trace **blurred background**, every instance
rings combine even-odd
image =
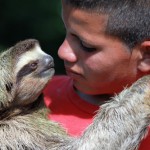
[[[3,50],[13,45],[17,42],[28,38],[34,38],[38,39],[43,50],[53,56],[55,63],[56,74],[63,74],[65,73],[63,65],[63,61],[59,59],[57,55],[57,51],[63,40],[65,36],[65,31],[61,18],[61,0],[0,0],[0,50]]]

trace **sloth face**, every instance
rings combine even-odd
[[[34,46],[34,47],[31,48],[24,53],[23,52],[19,58],[18,58],[15,69],[16,81],[16,86],[17,86],[16,90],[15,103],[21,105],[25,105],[31,103],[36,100],[41,93],[43,89],[47,84],[54,74],[54,62],[52,57],[44,52],[42,50],[38,44],[36,42]]]
[[[44,52],[41,48],[37,40],[33,39],[28,39],[30,40],[25,40],[18,43],[4,52],[0,53],[0,110],[4,110],[3,109],[8,107],[11,105],[24,105],[29,104],[36,100],[41,93],[44,88],[47,84],[54,74],[54,61],[52,57]]]

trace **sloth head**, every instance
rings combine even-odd
[[[43,89],[54,74],[54,62],[52,57],[44,52],[41,48],[38,41],[34,39],[28,39],[30,40],[25,40],[18,43],[14,46],[5,51],[0,54],[0,111],[1,109],[9,107],[12,103],[16,105],[24,105],[29,104],[36,100],[41,93]]]

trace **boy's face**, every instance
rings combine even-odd
[[[107,23],[107,16],[99,15],[95,13],[91,13],[81,10],[72,8],[72,7],[67,5],[62,1],[63,8],[62,15],[63,20],[66,30],[66,37],[59,49],[58,52],[59,57],[64,60],[64,64],[66,69],[67,74],[72,78],[74,82],[74,86],[80,91],[87,94],[111,94],[120,92],[125,86],[129,85],[136,80],[138,76],[138,72],[139,72],[137,68],[138,62],[140,58],[140,54],[138,49],[133,49],[132,54],[130,51],[121,41],[116,38],[109,36],[105,34],[105,30]]]

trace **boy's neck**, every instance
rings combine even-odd
[[[94,105],[99,105],[99,106],[109,101],[112,96],[112,95],[107,94],[97,95],[91,95],[85,94],[77,90],[75,90],[76,92],[79,96],[79,97],[88,102]]]

